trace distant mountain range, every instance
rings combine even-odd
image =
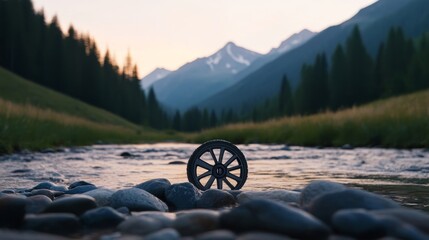
[[[394,26],[401,27],[408,37],[416,37],[429,30],[429,0],[381,0],[361,10],[353,17],[349,20],[341,24],[327,28],[303,44],[280,55],[276,58],[263,64],[258,67],[250,68],[245,70],[246,74],[241,74],[241,79],[235,84],[227,89],[212,96],[197,105],[201,108],[214,109],[218,111],[225,109],[243,110],[247,111],[257,104],[262,102],[278,94],[282,76],[287,75],[291,81],[292,85],[296,87],[299,77],[301,68],[304,63],[309,63],[313,62],[315,55],[324,52],[330,58],[336,46],[345,42],[345,41],[356,24],[360,27],[361,33],[365,44],[367,48],[373,56],[375,55],[380,43],[386,39],[388,31]]]
[[[185,110],[208,97],[233,85],[237,80],[234,76],[245,68],[262,55],[238,46],[230,41],[222,48],[210,56],[197,59],[184,65],[177,70],[168,74],[167,76],[159,80],[155,81],[152,85],[157,95],[159,101],[166,106],[173,109]]]
[[[160,102],[171,109],[185,110],[193,106],[211,96],[226,89],[234,84],[241,79],[243,74],[250,69],[263,65],[269,61],[274,59],[280,55],[297,47],[303,44],[316,34],[306,29],[298,33],[294,34],[289,38],[282,42],[278,48],[273,48],[268,54],[263,55],[238,46],[231,41],[215,53],[208,57],[200,58],[181,67],[177,70],[172,72],[161,68],[156,69],[142,79],[142,88],[147,90],[149,87],[153,87]]]

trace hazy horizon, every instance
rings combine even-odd
[[[362,8],[375,2],[377,0],[305,0],[301,1],[281,0],[260,1],[238,0],[233,2],[225,0],[216,1],[186,0],[173,2],[165,0],[158,1],[132,0],[119,1],[111,0],[95,0],[91,1],[77,0],[32,0],[37,10],[44,9],[47,21],[51,20],[53,16],[57,15],[64,32],[71,24],[80,32],[90,34],[99,45],[102,56],[108,47],[121,66],[128,51],[139,68],[140,76],[144,76],[158,67],[174,70],[186,63],[192,61],[197,58],[210,55],[230,41],[250,50],[265,54],[291,35],[304,29],[319,32],[332,25],[338,24],[350,18]]]

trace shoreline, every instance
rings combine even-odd
[[[393,237],[397,239],[426,239],[429,235],[429,213],[404,207],[387,197],[337,183],[326,181],[314,181],[298,191],[284,190],[256,191],[232,191],[212,189],[204,191],[199,190],[189,183],[172,184],[166,179],[152,179],[129,188],[125,188],[115,191],[98,187],[88,182],[78,181],[66,186],[45,182],[40,183],[33,187],[19,192],[9,190],[0,194],[0,236],[24,239],[62,239],[60,237],[94,239],[178,239],[203,239],[210,237],[214,239],[290,239],[336,239],[340,237],[358,237],[362,238],[375,237]],[[351,225],[349,221],[359,221]]]

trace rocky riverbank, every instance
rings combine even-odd
[[[429,239],[429,213],[403,207],[392,200],[366,191],[349,188],[341,184],[325,181],[315,181],[298,191],[276,190],[259,192],[255,191],[225,191],[214,189],[200,191],[189,183],[172,184],[166,179],[153,179],[130,188],[117,190],[101,188],[84,181],[75,182],[67,187],[44,181],[31,189],[19,190],[3,190],[0,194],[0,239],[63,239],[74,238],[111,240],[116,239],[248,239],[328,239],[332,240],[365,239]]]

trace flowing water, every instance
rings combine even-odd
[[[329,180],[367,189],[387,195],[407,205],[415,205],[419,208],[427,209],[429,202],[429,151],[424,149],[402,150],[392,149],[360,148],[348,150],[335,148],[320,149],[279,145],[271,145],[252,144],[248,145],[238,145],[248,160],[249,171],[248,179],[242,190],[266,190],[275,189],[298,190],[313,180]],[[97,145],[93,146],[61,149],[57,151],[31,152],[0,156],[0,189],[17,189],[30,188],[42,181],[49,181],[65,185],[78,180],[85,180],[106,188],[115,189],[130,187],[150,179],[159,178],[168,178],[172,183],[187,182],[186,169],[186,162],[198,145],[178,143],[161,143],[157,144],[125,145]],[[128,152],[133,156],[126,158],[120,155],[124,152]],[[174,161],[180,164],[170,164]]]

